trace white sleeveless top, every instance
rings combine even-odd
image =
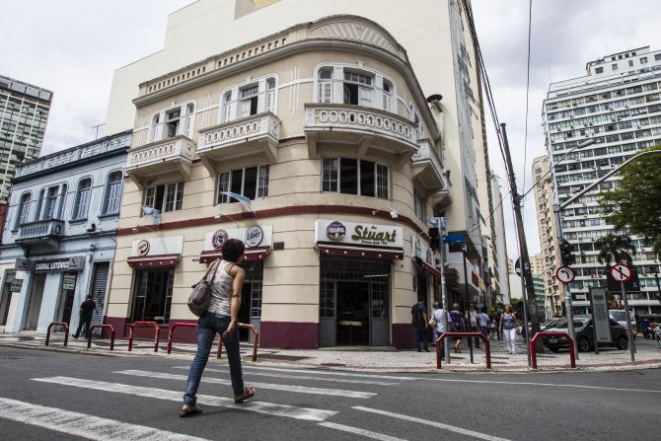
[[[222,260],[217,268],[213,282],[210,286],[211,299],[208,312],[220,315],[231,316],[231,299],[233,292],[233,278],[226,272],[225,268],[233,263]]]

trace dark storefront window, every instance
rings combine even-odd
[[[132,321],[155,321],[159,323],[164,324],[169,322],[173,288],[174,270],[170,269],[164,270],[141,270],[137,272],[136,288],[133,305]]]

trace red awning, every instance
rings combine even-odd
[[[434,277],[436,277],[440,279],[441,275],[440,271],[436,269],[428,263],[420,258],[416,258],[416,260],[425,272]]]
[[[170,255],[161,255],[138,257],[129,257],[126,262],[133,268],[154,268],[175,266],[180,259],[180,254],[172,254]]]
[[[257,247],[253,248],[246,248],[244,255],[244,261],[260,261],[265,259],[271,251],[270,247]],[[222,258],[222,251],[203,251],[200,256],[199,263],[208,263],[220,258]]]
[[[382,260],[403,260],[404,253],[404,249],[377,249],[362,247],[355,247],[327,244],[319,244],[318,248],[321,254],[333,256],[359,257],[364,258]]]

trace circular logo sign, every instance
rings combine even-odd
[[[150,245],[149,241],[145,240],[142,240],[138,243],[137,248],[137,252],[139,256],[144,256],[148,255],[150,249]]]
[[[247,232],[246,230],[245,241],[247,247],[251,248],[258,247],[262,242],[264,237],[264,233],[261,227],[255,225],[248,228]]]
[[[328,238],[332,240],[338,241],[343,239],[346,233],[346,228],[340,221],[334,221],[327,226],[326,234]]]
[[[220,250],[229,237],[228,233],[224,230],[217,230],[213,235],[212,240],[212,244],[215,250]]]

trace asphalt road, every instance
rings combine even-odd
[[[157,357],[114,357],[82,355],[0,347],[0,438],[4,440],[98,439],[151,440],[219,439],[228,440],[306,440],[311,439],[354,440],[358,439],[401,440],[590,440],[600,439],[625,440],[657,439],[660,425],[661,370],[628,371],[604,373],[484,374],[379,374],[336,372],[283,368],[245,367],[246,383],[256,385],[258,394],[253,401],[240,406],[232,404],[227,365],[213,361],[209,363],[199,392],[204,415],[184,419],[178,418],[189,362]]]

